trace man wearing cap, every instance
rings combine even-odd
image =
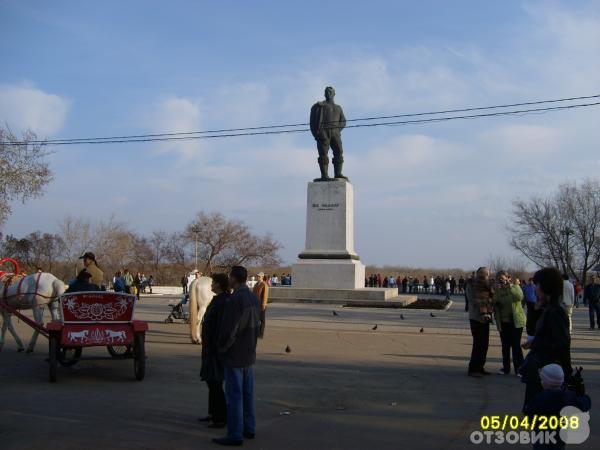
[[[97,285],[100,289],[103,284],[103,272],[99,268],[97,264],[95,254],[91,252],[86,252],[78,259],[82,259],[84,266],[86,270],[91,276],[90,282]]]
[[[90,282],[91,275],[86,269],[82,269],[78,274],[76,279],[70,283],[65,293],[84,292],[93,291],[97,291],[101,289],[95,284]]]
[[[268,299],[268,285],[265,281],[265,276],[264,272],[257,273],[257,282],[253,288],[253,292],[259,300],[260,312],[260,325],[258,338],[263,338],[265,327],[266,311]]]

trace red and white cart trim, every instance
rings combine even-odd
[[[60,299],[63,321],[52,321],[46,327],[49,337],[50,368],[49,373],[50,381],[56,381],[56,373],[58,364],[67,365],[74,359],[78,360],[84,347],[106,346],[112,358],[133,359],[134,363],[134,375],[137,380],[142,380],[145,375],[145,333],[148,328],[147,322],[133,320],[136,301],[136,297],[132,295],[99,291],[101,292],[81,292],[64,294]]]

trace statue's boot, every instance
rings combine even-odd
[[[321,177],[319,178],[314,179],[315,182],[322,181],[326,181],[330,180],[328,173],[328,160],[318,157],[318,162],[321,174]]]
[[[336,162],[333,164],[334,168],[334,177],[337,179],[343,179],[347,181],[349,181],[347,177],[342,174],[342,167],[343,163],[341,162]]]

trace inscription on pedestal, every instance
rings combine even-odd
[[[339,207],[339,203],[320,203],[322,204],[317,203],[313,203],[311,208],[315,208],[320,211],[323,211],[328,210],[326,211],[332,210]]]

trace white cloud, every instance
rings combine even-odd
[[[14,85],[0,84],[0,120],[2,124],[7,123],[14,133],[19,133],[31,128],[40,138],[49,137],[61,130],[64,125],[69,107],[67,100],[57,95],[47,93],[34,87],[31,83],[24,83]]]
[[[223,123],[227,123],[235,127],[246,127],[264,123],[265,114],[268,110],[270,98],[270,90],[267,84],[256,82],[244,82],[223,86],[219,91],[215,99],[217,101],[212,106],[211,113],[220,118]]]
[[[491,153],[492,157],[509,158],[508,163],[534,162],[541,158],[547,157],[559,151],[564,146],[564,141],[561,130],[553,127],[536,125],[520,124],[514,124],[484,131],[480,137],[482,143],[485,147],[487,152]],[[497,155],[492,155],[495,151]]]
[[[155,104],[150,114],[146,119],[150,129],[156,134],[163,133],[184,133],[202,130],[202,118],[201,101],[188,98],[171,96],[163,99]],[[199,151],[204,148],[202,140],[181,140],[168,141],[157,145],[161,152],[166,152],[173,151],[177,152],[184,161],[190,160],[198,155]]]
[[[597,94],[600,69],[600,11],[595,2],[596,8],[585,8],[575,11],[571,9],[549,6],[543,2],[538,2],[526,6],[526,11],[531,17],[534,24],[532,31],[538,49],[537,53],[520,56],[528,58],[535,70],[540,76],[540,81],[546,81],[550,87],[561,88],[562,92],[574,92],[578,93],[592,91]]]
[[[281,111],[289,113],[298,109],[299,105],[310,105],[316,101],[323,100],[324,86],[331,85],[336,89],[338,102],[343,104],[348,117],[371,112],[409,112],[410,110],[455,105],[465,101],[468,90],[468,82],[452,67],[441,62],[439,53],[421,47],[407,48],[390,55],[364,54],[349,54],[342,57],[317,62],[308,70],[303,68],[297,71],[297,75],[279,79],[275,78],[272,82],[280,87],[282,100],[280,105]]]

